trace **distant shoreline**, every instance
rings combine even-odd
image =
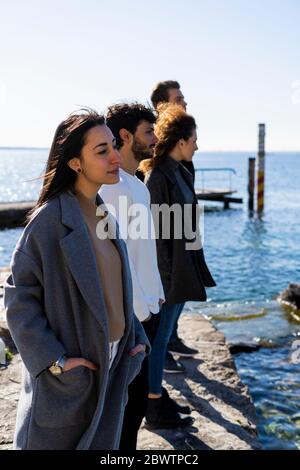
[[[5,147],[7,146],[3,147],[0,146],[0,150],[48,150],[51,148],[49,147]]]
[[[211,153],[243,153],[256,154],[258,150],[246,150],[214,150],[210,150],[201,149],[201,150],[196,152],[196,154]],[[49,147],[20,147],[0,146],[0,150],[48,150],[51,148]],[[300,149],[298,150],[270,150],[266,152],[267,155],[284,153],[291,154],[295,154],[300,153]]]

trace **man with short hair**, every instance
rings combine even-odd
[[[152,92],[151,97],[151,101],[156,111],[160,103],[166,103],[177,104],[181,106],[186,110],[187,104],[180,88],[180,84],[176,81],[169,80],[167,81],[159,82],[156,86]]]

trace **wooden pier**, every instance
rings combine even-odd
[[[24,225],[26,216],[29,211],[35,206],[36,202],[34,201],[27,202],[4,203],[0,203],[0,229],[9,228],[19,227]]]
[[[230,203],[234,203],[241,204],[243,203],[243,199],[239,197],[233,197],[232,195],[238,192],[234,190],[228,191],[220,189],[206,189],[204,190],[200,189],[196,189],[196,195],[198,200],[214,201],[221,202],[224,204],[224,209],[229,209],[230,207]]]
[[[196,174],[199,178],[197,176],[195,183],[195,190],[197,197],[197,199],[201,200],[222,202],[224,205],[224,209],[229,209],[231,203],[243,204],[243,198],[232,196],[238,192],[232,188],[232,175],[236,175],[236,171],[232,168],[202,168],[200,169],[196,169]],[[222,186],[227,181],[227,187],[221,189],[212,188],[212,183],[219,180],[216,179],[217,175],[221,175],[222,183],[221,181]]]

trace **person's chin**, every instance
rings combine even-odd
[[[109,176],[109,177],[108,181],[104,184],[114,184],[118,183],[120,179],[119,172],[115,174],[113,173],[112,172]]]

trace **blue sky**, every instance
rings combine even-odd
[[[138,100],[146,104],[155,82],[168,79],[178,79],[188,103],[188,111],[196,117],[198,125],[198,142],[200,150],[250,150],[257,148],[257,122],[267,122],[267,149],[272,150],[300,150],[300,0],[153,0],[149,2],[130,0],[25,0],[0,0],[0,146],[49,146],[58,123],[71,112],[81,106],[90,106],[102,112],[110,104],[120,101]]]

